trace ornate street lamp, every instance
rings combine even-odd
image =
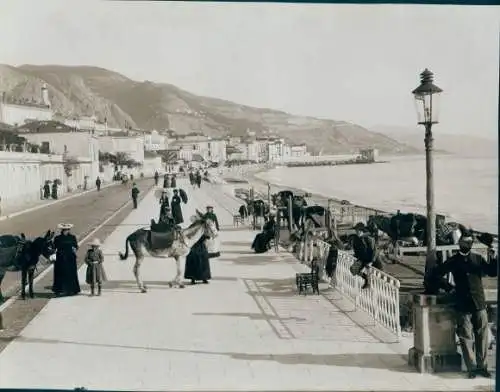
[[[426,173],[426,193],[427,215],[427,250],[425,270],[425,276],[428,278],[430,272],[436,263],[436,217],[434,205],[433,157],[432,156],[433,146],[432,125],[438,123],[439,105],[439,98],[443,90],[433,84],[433,73],[426,68],[420,75],[421,79],[420,85],[412,92],[414,96],[417,111],[418,123],[425,126]],[[426,290],[430,290],[427,284],[428,279],[425,280]]]

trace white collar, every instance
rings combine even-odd
[[[459,254],[463,256],[467,256],[470,255],[471,251],[470,251],[466,253],[461,252],[463,251],[459,251]]]

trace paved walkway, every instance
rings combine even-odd
[[[490,380],[466,380],[460,375],[443,376],[419,375],[406,366],[405,345],[384,343],[371,326],[351,312],[335,292],[320,296],[299,296],[294,293],[293,276],[304,267],[286,253],[258,255],[248,252],[254,232],[232,228],[232,208],[224,209],[230,201],[220,195],[215,188],[192,190],[187,185],[190,201],[184,208],[186,221],[196,208],[202,209],[207,204],[213,204],[225,230],[221,234],[223,256],[211,262],[213,278],[209,285],[188,286],[184,289],[169,289],[165,282],[175,275],[174,261],[149,258],[143,264],[143,278],[150,286],[147,294],[139,294],[132,273],[132,260],[119,261],[116,255],[123,248],[126,235],[137,228],[146,225],[158,212],[158,203],[151,192],[106,241],[103,246],[107,258],[105,264],[109,280],[102,297],[81,296],[51,300],[42,311],[0,355],[0,388],[71,388],[83,386],[88,389],[129,390],[368,390],[470,390],[494,385]],[[218,204],[213,197],[223,201],[224,205]]]

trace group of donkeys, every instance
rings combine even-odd
[[[402,213],[398,212],[394,215],[370,215],[366,223],[366,228],[379,239],[385,238],[393,245],[400,244],[411,246],[425,246],[427,242],[427,217],[419,214],[411,213]],[[309,228],[326,228],[328,216],[327,208],[317,205],[308,205],[306,195],[298,195],[289,190],[284,190],[272,195],[271,200],[272,204],[281,210],[280,216],[287,224],[289,228],[295,225],[294,236],[303,237]],[[467,230],[463,225],[455,222],[445,222],[444,217],[439,216],[436,220],[436,242],[437,246],[446,245],[452,245],[457,243],[461,233]],[[249,212],[253,211],[257,216],[267,214],[269,207],[261,200],[254,200],[249,203]],[[494,240],[492,235],[488,233],[477,233],[477,239],[490,248]],[[348,231],[344,233],[339,233],[338,239],[342,241],[346,248],[350,248],[353,232]],[[340,203],[344,206],[351,203],[344,201]],[[262,210],[262,214],[256,213]],[[292,221],[290,226],[290,216]]]

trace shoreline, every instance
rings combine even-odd
[[[273,166],[251,165],[247,165],[237,169],[229,168],[226,173],[222,174],[221,176],[224,180],[230,178],[237,179],[239,178],[247,181],[249,185],[253,186],[257,192],[267,195],[267,187],[269,183],[271,186],[271,193],[275,193],[282,190],[290,190],[297,194],[304,193],[308,193],[312,196],[308,197],[315,203],[326,208],[330,199],[335,205],[335,207],[341,207],[346,206],[341,204],[342,199],[313,192],[306,189],[272,183],[262,179],[256,175],[273,169]],[[366,216],[374,214],[389,216],[395,215],[396,211],[391,212],[378,209],[353,203],[349,200],[347,200],[356,210],[363,211]],[[491,233],[494,238],[498,241],[498,233]],[[484,232],[473,228],[473,232],[478,233]],[[447,215],[447,221],[449,218]]]

